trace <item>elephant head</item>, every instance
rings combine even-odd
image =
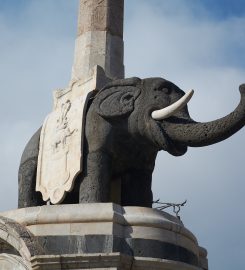
[[[138,78],[130,78],[130,79],[114,81],[100,91],[95,99],[96,108],[99,115],[108,121],[122,123],[122,120],[126,118],[128,122],[123,126],[132,136],[147,143],[158,150],[164,150],[175,156],[183,155],[187,150],[187,146],[196,147],[207,146],[221,141],[231,136],[245,125],[245,85],[240,85],[241,100],[237,108],[230,114],[220,119],[211,122],[201,123],[192,120],[188,113],[187,102],[192,98],[193,90],[186,94],[174,84],[162,78],[151,78],[142,80]]]

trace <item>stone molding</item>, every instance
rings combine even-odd
[[[34,253],[29,251],[27,258],[36,265],[41,265],[34,269],[64,269],[59,267],[68,260],[70,265],[74,261],[74,267],[78,265],[83,264],[82,268],[67,268],[70,269],[86,269],[86,258],[90,258],[98,263],[97,259],[110,254],[115,255],[116,261],[123,256],[123,258],[139,258],[138,261],[135,259],[127,259],[127,262],[133,260],[133,262],[137,261],[133,269],[147,269],[145,265],[150,264],[148,269],[181,269],[192,270],[193,269],[208,270],[207,255],[206,250],[198,246],[197,239],[183,224],[179,219],[167,213],[155,209],[140,207],[122,207],[116,204],[110,203],[96,203],[92,204],[56,205],[25,208],[6,212],[1,214],[4,218],[14,220],[14,222],[25,229],[29,236],[33,241],[28,240],[26,246],[28,250],[36,249],[27,247],[30,242],[41,247],[38,252]],[[117,266],[109,266],[113,269],[131,269]],[[44,268],[46,263],[51,265],[55,268]],[[178,263],[178,268],[174,268],[174,263]],[[52,260],[56,261],[52,264]]]
[[[165,212],[151,208],[137,207],[124,207],[111,203],[95,203],[91,204],[60,205],[32,207],[19,209],[3,213],[1,214],[15,221],[28,227],[33,225],[50,224],[91,223],[102,222],[100,223],[113,222],[125,226],[130,224],[130,226],[149,227],[160,228],[183,235],[192,241],[197,244],[197,239],[189,230],[184,227],[182,222],[177,218]]]
[[[26,263],[21,257],[16,255],[10,254],[1,253],[0,256],[0,269],[5,270],[31,270],[29,263]]]
[[[31,269],[30,262],[30,258],[36,255],[43,254],[43,249],[40,247],[35,238],[26,228],[17,222],[6,217],[0,216],[0,266],[5,262],[11,264],[11,262],[17,266],[22,264],[22,269]]]
[[[33,270],[57,270],[66,269],[67,265],[69,265],[69,269],[87,269],[120,270],[180,270],[201,270],[200,268],[183,263],[169,260],[158,259],[150,258],[134,257],[120,254],[121,253],[110,253],[106,254],[81,255],[57,256],[36,256],[31,259]]]

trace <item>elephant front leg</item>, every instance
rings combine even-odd
[[[84,168],[83,178],[80,185],[79,198],[79,202],[82,203],[105,202],[109,202],[110,194],[110,188],[111,166],[111,160],[107,154],[99,152],[91,153],[88,154]]]
[[[130,171],[126,172],[125,173],[122,177],[122,189],[121,193],[122,199],[122,206],[133,206],[150,207],[151,209],[152,205],[153,197],[151,188],[152,178],[152,171],[148,170],[140,169],[142,170],[136,169],[131,169]]]
[[[24,163],[20,165],[18,177],[19,179],[19,187],[18,204],[18,208],[22,208],[43,205],[44,203],[42,199],[41,193],[35,191],[36,181],[37,160],[37,159],[33,158],[35,159],[30,159]]]

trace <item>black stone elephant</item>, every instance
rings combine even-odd
[[[158,151],[163,150],[175,156],[180,156],[186,153],[188,146],[193,147],[205,146],[219,142],[231,136],[245,125],[245,84],[240,86],[241,100],[237,108],[230,114],[220,119],[211,122],[203,123],[196,122],[190,119],[187,104],[193,92],[186,94],[174,84],[162,78],[151,78],[142,80],[138,78],[132,78],[113,81],[92,97],[88,105],[86,117],[83,168],[83,172],[77,177],[73,190],[67,193],[63,203],[107,202],[115,201],[124,206],[130,205],[151,207],[153,198],[151,189],[152,175]],[[19,208],[44,204],[40,194],[35,191],[35,182],[40,131],[40,129],[32,138],[26,147],[22,156],[19,172]]]

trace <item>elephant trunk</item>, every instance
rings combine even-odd
[[[188,146],[195,147],[200,147],[209,145],[214,144],[221,141],[226,139],[235,133],[242,128],[245,124],[245,84],[242,84],[239,89],[241,94],[241,100],[239,104],[235,110],[227,116],[217,120],[205,123],[201,123],[193,121],[184,122],[182,121],[177,121],[180,123],[174,123],[169,120],[168,124],[166,125],[165,129],[170,138],[174,141]]]

